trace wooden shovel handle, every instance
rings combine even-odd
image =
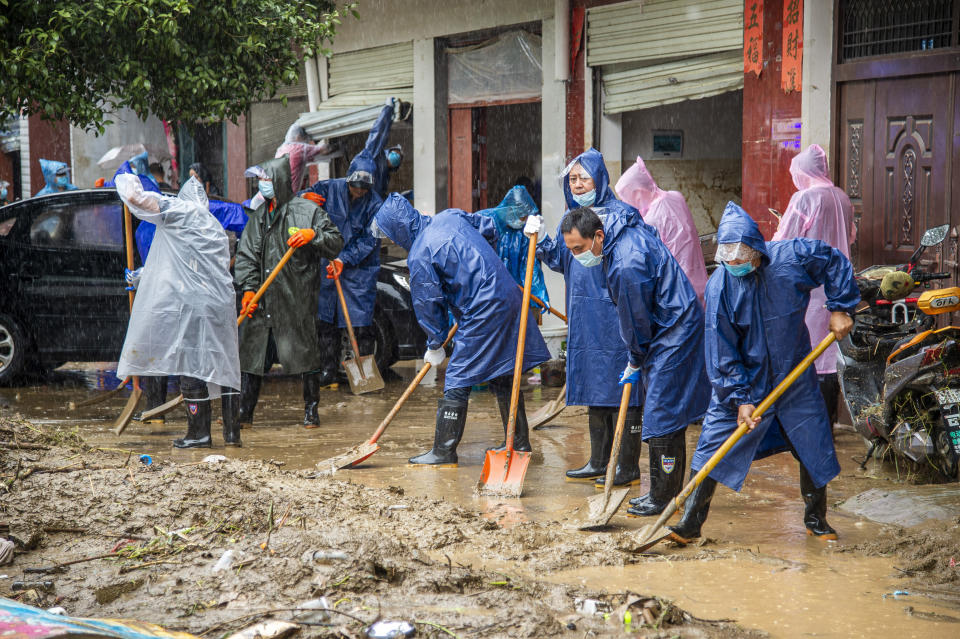
[[[344,316],[347,328],[349,339],[359,371],[362,377],[366,380],[366,375],[364,374],[358,345],[352,325],[347,305],[340,281],[339,273],[334,268],[333,273],[333,277]]]
[[[541,307],[546,311],[554,315],[559,318],[566,323],[568,321],[566,315],[560,312],[541,299],[537,296],[531,293],[531,300],[537,304]],[[518,284],[518,287],[522,289],[523,287]]]
[[[750,430],[746,423],[741,423],[738,427],[695,475],[679,494],[673,500],[650,530],[654,531],[662,527],[669,517],[678,510],[693,491],[710,473],[740,439]],[[755,420],[759,419],[763,414],[836,339],[835,335],[831,332],[812,350],[768,395],[755,409],[751,416]]]
[[[603,510],[605,511],[613,485],[615,477],[615,473],[622,441],[622,437],[632,389],[632,382],[626,382],[623,387],[622,395],[614,435],[610,456],[607,466],[604,485],[604,506]]]
[[[134,257],[134,236],[133,231],[132,216],[127,205],[123,204],[124,220],[125,245],[127,268],[132,272],[135,266]],[[129,307],[132,314],[136,290],[132,289],[128,291]],[[132,381],[135,390],[140,390],[139,377],[134,376]]]
[[[536,251],[537,233],[533,233],[529,238],[529,245],[528,249],[522,299],[519,333],[518,338],[507,428],[506,433],[507,471],[508,475],[510,461],[513,456],[513,450],[521,376],[523,371],[524,352],[532,285],[532,277]]]
[[[264,294],[267,289],[277,277],[280,271],[290,259],[297,247],[290,246],[275,267],[254,295],[248,305],[257,303]],[[247,316],[242,308],[241,313],[236,321],[239,327]]]
[[[431,368],[431,364],[426,361],[421,369],[390,411],[384,418],[373,435],[367,442],[371,444],[376,443],[388,426]],[[446,339],[440,348],[445,348],[452,339],[458,328],[458,324],[455,323],[449,331]]]

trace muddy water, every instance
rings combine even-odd
[[[795,463],[789,455],[779,455],[756,463],[741,494],[720,487],[704,532],[712,541],[703,548],[678,549],[658,545],[654,556],[623,567],[582,567],[545,573],[522,562],[505,562],[465,550],[454,560],[564,583],[669,596],[695,615],[705,618],[733,618],[746,626],[766,630],[776,636],[880,636],[925,637],[956,636],[960,625],[908,615],[907,610],[959,618],[960,612],[919,596],[892,598],[899,575],[891,559],[835,553],[836,549],[872,541],[880,532],[880,524],[849,512],[831,509],[830,519],[842,539],[833,545],[806,538]],[[182,408],[170,414],[165,425],[132,424],[119,439],[109,431],[125,398],[69,413],[64,406],[89,396],[93,387],[110,382],[110,371],[88,367],[59,370],[46,385],[0,390],[0,410],[20,412],[30,420],[77,428],[94,445],[122,448],[178,462],[198,461],[211,452],[241,459],[271,459],[289,469],[306,469],[367,439],[415,373],[413,366],[398,366],[383,392],[356,397],[345,388],[321,391],[322,428],[303,430],[300,380],[272,376],[265,382],[252,429],[242,431],[243,449],[225,448],[215,423],[213,449],[180,451],[169,444],[186,429]],[[474,392],[457,469],[409,468],[406,459],[428,449],[432,441],[437,397],[441,396],[442,380],[430,375],[386,432],[379,452],[358,468],[338,473],[338,477],[367,485],[400,487],[408,494],[442,497],[483,513],[507,527],[530,520],[568,527],[583,515],[585,498],[597,493],[591,485],[564,483],[562,471],[581,464],[588,449],[584,411],[570,409],[546,428],[532,434],[535,451],[525,480],[523,499],[508,500],[474,496],[486,448],[503,440],[496,400],[488,392]],[[831,505],[877,487],[921,495],[926,488],[896,483],[883,471],[860,472],[852,458],[864,455],[861,439],[850,431],[839,431],[837,444],[843,472],[830,486]],[[534,386],[526,395],[530,414],[559,391]],[[635,530],[651,522],[623,517],[622,511],[610,522],[622,530]],[[688,448],[695,446],[696,429],[689,429]],[[630,497],[646,492],[646,485],[632,489]],[[214,419],[220,415],[215,401]]]

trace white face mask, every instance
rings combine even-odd
[[[581,194],[572,194],[574,200],[582,207],[588,207],[594,205],[596,194],[595,188]]]
[[[591,244],[591,248],[573,256],[579,263],[585,267],[594,267],[599,265],[602,261],[602,255],[595,255],[593,252],[593,248],[596,240],[596,236],[594,236],[594,240]]]

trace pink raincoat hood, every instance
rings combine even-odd
[[[637,209],[645,222],[657,229],[660,238],[677,261],[686,275],[703,306],[707,275],[698,234],[693,218],[682,194],[675,191],[665,191],[658,187],[641,158],[637,157],[636,163],[624,172],[616,184],[615,190],[620,198]]]

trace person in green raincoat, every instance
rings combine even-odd
[[[322,365],[314,322],[321,280],[321,259],[333,260],[339,253],[343,244],[342,236],[325,211],[313,202],[293,195],[289,159],[282,156],[248,169],[244,175],[258,179],[259,196],[252,201],[260,202],[254,210],[248,210],[249,219],[238,246],[235,265],[235,280],[243,294],[243,312],[249,317],[240,327],[241,396],[239,418],[242,427],[251,425],[263,377],[275,362],[280,362],[286,374],[303,374],[305,414],[317,412],[319,385],[316,374]],[[255,293],[290,247],[298,248],[256,305],[252,300]]]

